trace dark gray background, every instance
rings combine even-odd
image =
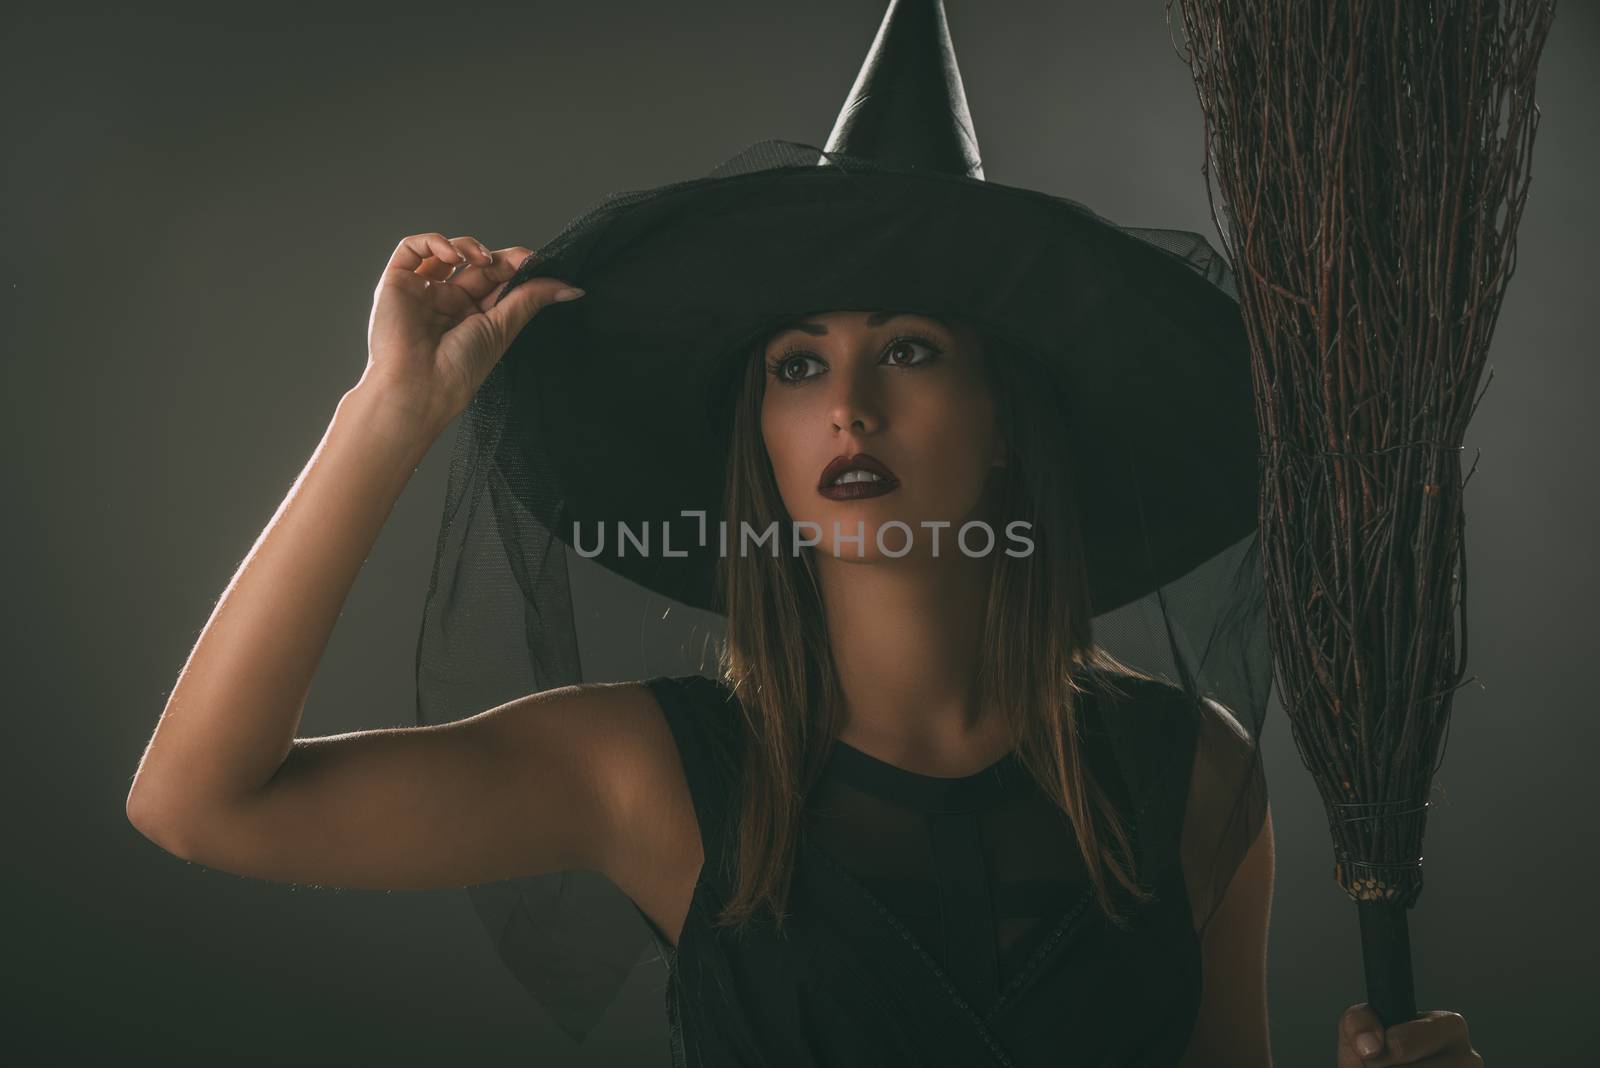
[[[6,537],[12,553],[7,656],[6,1046],[38,1064],[87,1053],[100,1062],[665,1065],[661,971],[643,966],[599,1034],[579,1049],[550,1027],[496,959],[462,893],[373,893],[296,888],[241,879],[177,861],[136,834],[122,814],[129,779],[176,675],[216,598],[321,437],[338,397],[361,373],[371,288],[400,236],[429,229],[536,247],[602,193],[699,175],[755,139],[823,140],[882,14],[880,2],[644,4],[639,0],[286,11],[13,17],[6,29]],[[1496,375],[1466,442],[1484,454],[1469,489],[1470,666],[1487,684],[1461,692],[1426,843],[1428,887],[1411,919],[1420,1007],[1461,1010],[1490,1066],[1594,1064],[1591,786],[1596,526],[1593,312],[1598,18],[1590,5],[1566,3],[1546,52],[1538,89],[1543,116],[1517,269],[1491,353]],[[1200,117],[1187,71],[1171,48],[1161,3],[954,3],[948,11],[990,180],[1073,196],[1119,223],[1212,231],[1201,174]],[[1334,887],[1324,815],[1276,707],[1265,740],[1278,836],[1278,884],[1270,947],[1274,1043],[1280,1065],[1331,1065],[1337,1014],[1363,996],[1355,912]],[[413,650],[447,469],[443,441],[417,472],[359,579],[309,698],[303,734],[410,724]]]

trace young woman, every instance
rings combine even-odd
[[[213,867],[269,880],[372,889],[458,888],[581,869],[603,873],[637,909],[667,958],[673,1059],[681,1065],[1269,1064],[1264,950],[1272,884],[1272,829],[1254,736],[1262,710],[1247,556],[1234,586],[1188,580],[1248,530],[1253,457],[1248,392],[1226,308],[1179,267],[1077,208],[985,186],[941,10],[893,5],[829,147],[886,162],[883,176],[776,164],[623,201],[576,224],[542,256],[429,232],[401,240],[376,287],[366,372],[341,400],[321,445],[218,604],[170,697],[127,800],[130,820],[167,851]],[[299,712],[344,597],[411,471],[447,425],[468,411],[504,482],[494,512],[557,524],[606,517],[608,503],[651,517],[687,509],[734,521],[729,542],[641,561],[612,546],[602,563],[655,589],[719,607],[728,623],[717,673],[547,688],[445,724],[300,739]],[[1387,1029],[1359,1005],[1340,1018],[1339,1063],[1479,1065],[1458,1015],[1442,1013]],[[1090,618],[1153,591],[1175,678],[1136,671],[1102,648]],[[1357,1033],[1371,1028],[1389,1042],[1384,1058],[1358,1061]],[[1144,451],[1116,447],[1139,412],[1152,424]],[[928,133],[928,86],[950,127]],[[916,110],[879,124],[869,101]],[[547,588],[528,602],[544,617],[561,591]],[[779,537],[744,553],[744,531]],[[515,569],[534,558],[509,537]]]

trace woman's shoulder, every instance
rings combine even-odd
[[[1115,680],[1115,692],[1103,686],[1095,692],[1100,715],[1115,750],[1119,766],[1135,797],[1137,810],[1149,816],[1148,848],[1166,857],[1176,857],[1181,834],[1194,836],[1198,855],[1230,814],[1259,812],[1265,805],[1264,774],[1256,739],[1237,713],[1212,696],[1193,694],[1179,685],[1156,678],[1122,677]]]
[[[1250,735],[1236,714],[1214,697],[1192,693],[1176,683],[1148,675],[1098,673],[1078,679],[1084,694],[1094,708],[1093,723],[1108,731],[1118,728],[1147,735],[1146,742],[1163,740],[1188,746],[1201,736],[1219,745],[1249,745]]]
[[[725,682],[699,674],[654,676],[642,682],[656,698],[677,748],[697,809],[704,816],[723,806],[739,765],[745,726],[739,703],[731,688]]]
[[[1139,731],[1142,743],[1176,765],[1169,772],[1205,768],[1223,775],[1231,768],[1234,774],[1244,774],[1256,755],[1256,738],[1237,712],[1211,695],[1192,694],[1178,685],[1158,679],[1135,679],[1130,702],[1130,725]]]
[[[1076,677],[1081,698],[1086,700],[1091,710],[1090,721],[1107,732],[1145,730],[1166,726],[1172,728],[1194,720],[1193,701],[1182,687],[1162,679],[1146,675],[1098,672]]]
[[[738,745],[742,723],[739,703],[731,688],[725,681],[699,674],[654,676],[642,682],[654,695],[681,746],[709,750],[724,756]]]
[[[1125,780],[1142,802],[1148,803],[1158,794],[1181,793],[1187,786],[1198,755],[1206,762],[1218,759],[1242,759],[1252,746],[1249,735],[1231,711],[1213,698],[1193,694],[1175,683],[1149,676],[1101,674],[1083,681],[1083,691],[1090,709],[1088,730],[1105,736],[1110,742]]]

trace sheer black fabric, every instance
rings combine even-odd
[[[768,988],[750,1012],[826,1013],[841,1029],[829,1037],[790,1018],[779,1033],[816,1035],[814,1063],[1027,1063],[1028,1034],[1062,1035],[1063,995],[1088,1005],[1074,1049],[1132,1008],[1117,998],[1156,998],[1169,1023],[1152,1044],[1188,1033],[1197,945],[1266,814],[1258,741],[1271,681],[1251,480],[1216,474],[1209,450],[1223,439],[1232,455],[1253,456],[1247,349],[1228,312],[1234,288],[1226,264],[1197,233],[1117,227],[1070,200],[1010,189],[1001,215],[1040,219],[999,245],[985,229],[934,234],[1015,270],[964,267],[989,279],[962,313],[1004,335],[1008,303],[1038,287],[1088,286],[1083,325],[1064,354],[1057,324],[1040,316],[1036,336],[1009,336],[1019,346],[1077,361],[1061,370],[1063,387],[1083,401],[1061,421],[1086,471],[1089,575],[1118,574],[1095,589],[1095,644],[1166,685],[1123,703],[1099,750],[1134,806],[1152,813],[1142,845],[1167,866],[1168,889],[1134,944],[1101,924],[1092,900],[1076,913],[1081,873],[1069,827],[1003,765],[968,794],[984,803],[969,810],[927,812],[925,785],[839,746],[809,822],[808,898],[796,931],[766,964],[789,983],[790,1005]],[[722,471],[708,460],[701,500],[666,499],[652,483],[652,455],[619,451],[589,419],[606,387],[601,360],[626,352],[672,362],[660,338],[710,329],[738,309],[628,307],[604,316],[599,285],[563,313],[535,318],[460,418],[417,652],[417,722],[451,722],[534,692],[571,684],[684,677],[707,670],[721,635],[718,607],[701,597],[707,560],[581,559],[568,543],[592,486],[636,479],[637,518],[704,504],[714,525]],[[905,306],[880,290],[939,293],[946,269],[900,249],[929,240],[917,211],[893,214],[891,174],[876,164],[785,142],[761,142],[697,180],[607,197],[540,249],[545,270],[584,284],[590,272],[642,270],[638,246],[664,231],[666,199],[705,194],[705,216],[715,216],[714,184],[787,183],[815,171],[846,211],[877,220],[873,249],[838,256],[840,307]],[[467,888],[505,966],[571,1037],[588,1035],[637,967],[660,968],[649,929],[632,903],[599,874],[568,871]],[[708,948],[719,933],[691,927],[705,954],[680,954],[675,1003],[684,1036],[698,1033],[688,1020],[741,997],[757,958],[724,959]],[[658,433],[663,452],[702,443],[709,458],[728,418],[711,395],[673,396],[627,414]],[[980,178],[916,177],[930,219],[952,203],[988,204]],[[684,754],[720,743],[699,728],[703,701],[662,699]],[[1046,976],[1037,954],[1093,955],[1103,974],[1065,967],[1049,995],[1020,996]],[[1168,368],[1162,353],[1200,330],[1215,332],[1192,361]],[[950,1035],[953,1019],[985,1020],[1007,1020],[1004,1042],[988,1024]],[[1104,413],[1132,390],[1147,406],[1112,420]],[[878,1003],[899,1005],[890,1030],[872,1031]],[[922,1059],[929,1035],[947,1040],[946,1060]],[[828,952],[835,943],[876,946],[881,956]],[[799,276],[774,280],[773,309],[788,285],[820,285]],[[741,268],[708,253],[700,272]],[[688,767],[697,797],[717,781]],[[730,819],[721,802],[704,806],[701,818]],[[1197,278],[1222,307],[1189,291]],[[987,907],[996,919],[989,931],[974,919]],[[739,1049],[762,1048],[759,1027]],[[1155,389],[1170,372],[1183,388]],[[1119,988],[1103,970],[1127,972]],[[572,458],[573,439],[592,453]],[[878,838],[902,844],[877,853]],[[953,995],[968,1009],[946,1012]]]
[[[969,1003],[984,1010],[992,1006],[1001,989],[1025,973],[1023,965],[1047,935],[1053,920],[1080,898],[1089,885],[1070,822],[1031,779],[1012,753],[984,772],[947,780],[909,772],[837,740],[807,811],[811,842],[869,890],[912,939],[942,967]],[[1103,769],[1114,767],[1099,729],[1088,739],[1094,763]],[[1127,810],[1126,789],[1119,776],[1110,775],[1108,785]]]
[[[1201,994],[1200,950],[1179,847],[1187,820],[1183,792],[1160,786],[1196,764],[1200,733],[1181,690],[1158,683],[1124,684],[1122,696],[1086,699],[1084,735],[1091,765],[1132,825],[1143,880],[1157,895],[1120,929],[1097,910],[1071,825],[1009,755],[982,772],[955,779],[914,774],[837,741],[807,801],[806,829],[785,933],[763,923],[737,934],[713,921],[730,888],[731,820],[738,799],[742,721],[727,690],[700,675],[648,679],[675,737],[697,811],[707,858],[676,948],[652,928],[668,968],[667,1006],[675,1065],[1055,1065],[1070,1051],[1071,1063],[1087,1065],[1170,1065],[1183,1055]]]

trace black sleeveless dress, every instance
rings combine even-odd
[[[676,949],[650,924],[668,970],[667,1009],[674,1068],[765,1066],[912,1068],[996,1066],[1170,1066],[1178,1063],[1192,1031],[1199,1002],[1200,957],[1178,853],[1183,792],[1149,787],[1187,779],[1194,735],[1148,713],[1159,701],[1118,705],[1115,719],[1096,715],[1096,701],[1085,701],[1086,749],[1102,783],[1132,820],[1141,876],[1158,898],[1134,913],[1125,931],[1109,923],[1094,900],[1070,823],[1028,777],[1012,753],[984,771],[956,779],[910,773],[837,741],[810,797],[784,932],[778,935],[769,920],[739,932],[712,923],[732,887],[719,859],[735,846],[740,721],[730,692],[698,675],[648,679],[681,753],[706,857]]]

